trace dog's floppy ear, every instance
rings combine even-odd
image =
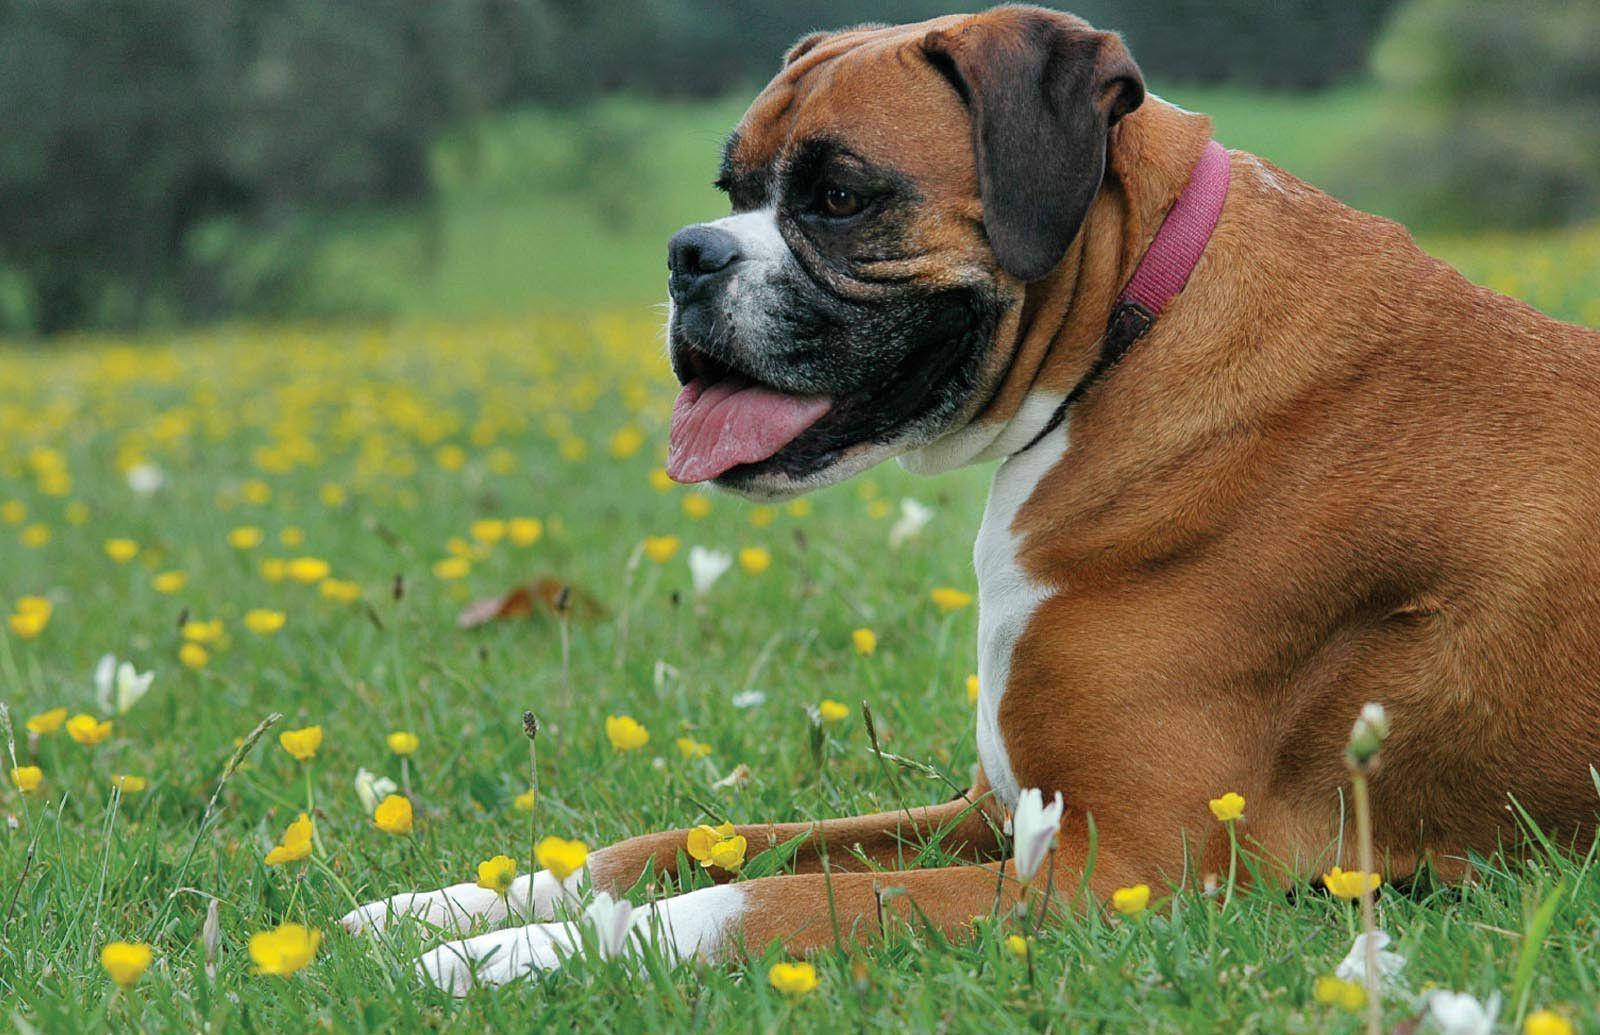
[[[991,247],[1003,269],[1026,282],[1047,276],[1066,253],[1102,183],[1110,127],[1143,101],[1145,92],[1140,71],[1116,34],[1095,31],[1077,18],[1035,8],[1009,8],[991,12],[954,29],[930,31],[921,43],[925,56],[953,85],[970,109],[984,224]]]

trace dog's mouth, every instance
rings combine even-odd
[[[673,406],[666,471],[675,481],[690,483],[714,480],[734,468],[769,460],[785,449],[832,409],[834,400],[827,395],[787,393],[763,383],[696,348],[686,347],[679,354],[680,375],[686,378]]]

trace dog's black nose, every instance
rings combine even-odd
[[[687,297],[717,274],[732,266],[740,257],[737,239],[727,231],[707,225],[694,225],[680,230],[670,240],[668,249],[669,289],[675,299]]]

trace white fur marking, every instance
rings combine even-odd
[[[563,882],[558,882],[549,871],[542,870],[531,876],[525,874],[515,878],[506,898],[472,883],[462,883],[431,892],[404,893],[360,906],[341,917],[341,924],[353,934],[383,930],[396,919],[412,917],[450,933],[464,933],[477,921],[496,923],[506,918],[508,905],[518,915],[539,919],[553,919],[558,901],[577,904],[579,890],[587,875],[586,869],[575,872]]]
[[[1020,790],[1000,729],[999,712],[1010,674],[1013,649],[1040,604],[1049,597],[1052,588],[1029,578],[1017,562],[1023,539],[1012,528],[1019,509],[1034,493],[1039,481],[1064,455],[1069,440],[1065,421],[1025,452],[1006,460],[996,472],[974,549],[974,563],[979,588],[978,635],[979,697],[976,720],[979,759],[998,800],[1008,809],[1014,808]]]
[[[555,969],[583,944],[575,922],[533,924],[441,945],[423,955],[416,966],[420,976],[453,995],[463,996],[474,986],[501,986],[538,971]],[[697,955],[712,960],[726,944],[744,909],[745,890],[737,885],[720,885],[698,890],[662,901],[649,908],[634,911],[631,936],[622,955],[637,960],[645,944],[656,946],[675,961]]]

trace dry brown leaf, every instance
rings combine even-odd
[[[459,613],[457,620],[458,627],[464,629],[474,628],[492,621],[541,615],[555,618],[564,607],[570,618],[587,621],[599,619],[605,615],[605,609],[593,595],[582,589],[554,576],[540,576],[529,582],[518,584],[499,596],[481,599],[470,604]]]

